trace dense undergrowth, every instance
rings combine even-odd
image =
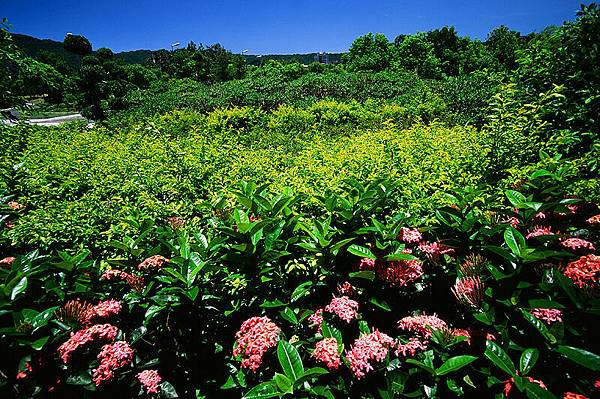
[[[598,104],[598,65],[590,61],[599,52],[592,39],[599,25],[598,6],[582,10],[577,21],[535,36],[512,60],[514,71],[481,71],[433,80],[395,69],[357,70],[357,65],[370,65],[369,54],[342,67],[313,72],[289,66],[281,76],[268,65],[246,78],[209,85],[183,79],[159,82],[118,99],[129,107],[92,127],[76,123],[50,128],[22,124],[0,128],[0,343],[5,357],[0,368],[1,397],[77,397],[294,398],[509,397],[583,399],[599,395],[600,347],[595,335],[600,323],[599,144],[595,111]],[[437,72],[452,66],[428,59]],[[424,44],[418,34],[407,43]],[[546,57],[556,49],[557,62]]]

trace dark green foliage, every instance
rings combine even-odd
[[[69,34],[64,38],[63,43],[64,49],[72,53],[77,55],[82,56],[88,55],[92,53],[92,46],[88,39],[80,35],[75,35]]]

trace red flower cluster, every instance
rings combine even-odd
[[[252,317],[244,322],[239,330],[236,334],[237,344],[233,351],[233,355],[242,357],[241,367],[256,371],[261,365],[263,356],[269,348],[274,347],[277,343],[281,329],[267,317]]]
[[[311,327],[316,327],[318,335],[322,333],[323,309],[319,308],[311,315],[308,318]]]
[[[547,213],[543,212],[538,212],[534,215],[533,220],[534,222],[541,223],[545,222],[549,217],[549,216]]]
[[[78,331],[71,335],[72,336],[57,349],[64,364],[68,363],[71,360],[72,356],[77,350],[95,342],[109,342],[115,339],[118,332],[118,328],[109,324],[97,324]]]
[[[422,341],[418,338],[412,336],[406,344],[399,343],[396,348],[395,355],[398,356],[401,354],[405,357],[409,356],[413,357],[418,351],[426,350],[428,343],[427,341]]]
[[[350,350],[346,354],[346,358],[350,364],[350,367],[357,379],[361,379],[368,372],[373,370],[372,361],[380,362],[384,360],[395,343],[394,339],[387,335],[376,330],[373,332],[359,338],[355,341]]]
[[[111,345],[105,345],[102,349],[97,358],[99,359],[100,363],[98,368],[93,370],[93,374],[92,378],[97,387],[104,382],[111,380],[114,376],[114,370],[132,362],[134,352],[127,342],[123,341],[118,341]]]
[[[162,269],[165,263],[168,263],[170,260],[160,255],[155,255],[146,259],[138,265],[138,269],[147,272],[154,272]]]
[[[324,309],[325,312],[332,313],[336,315],[341,319],[349,323],[358,316],[357,310],[358,308],[358,302],[351,299],[346,296],[342,296],[340,297],[334,297],[329,304]]]
[[[395,261],[383,262],[377,271],[377,274],[380,279],[386,282],[391,286],[399,286],[397,287],[407,286],[409,282],[412,282],[418,279],[423,275],[422,262],[418,260],[399,260]],[[407,254],[413,253],[411,249],[406,249],[401,252]]]
[[[318,360],[322,362],[326,363],[328,370],[336,370],[341,365],[341,361],[338,349],[338,343],[336,338],[330,337],[322,340],[316,343],[314,351],[312,352],[312,356]]]
[[[472,276],[458,279],[454,286],[451,290],[458,301],[463,305],[476,307],[480,306],[483,300],[484,290],[485,288],[479,276]]]
[[[595,251],[596,248],[594,247],[593,243],[589,242],[589,241],[578,238],[569,238],[562,240],[560,244],[565,248],[573,251],[574,252],[580,252]]]
[[[166,220],[167,224],[174,230],[180,229],[185,226],[185,220],[182,218],[175,216],[171,216],[173,217],[168,217]]]
[[[426,254],[432,261],[437,262],[442,255],[454,256],[455,250],[443,244],[438,241],[432,243],[428,242],[423,242],[418,245],[418,250]]]
[[[154,394],[158,393],[159,389],[159,384],[162,380],[162,379],[156,370],[144,370],[136,375],[138,380],[144,388],[147,394]]]
[[[94,307],[85,301],[81,302],[80,300],[71,300],[66,303],[58,310],[55,313],[58,319],[62,321],[72,320],[84,325],[90,324],[90,313]]]
[[[406,243],[419,243],[422,239],[423,238],[421,233],[420,233],[418,229],[411,229],[404,227],[402,227],[398,236],[398,240],[403,242]]]
[[[8,267],[12,266],[12,265],[16,259],[15,257],[6,257],[0,260],[0,266],[4,267],[4,266]]]
[[[530,312],[533,316],[549,325],[555,322],[562,322],[562,311],[558,309],[536,308],[530,310]]]
[[[574,284],[582,288],[586,287],[593,288],[597,287],[600,281],[600,256],[592,255],[582,256],[579,260],[569,263],[563,272],[563,274],[573,280]]]
[[[132,274],[120,270],[114,269],[108,269],[102,274],[101,279],[110,281],[115,280],[125,281],[129,284],[131,288],[138,292],[142,290],[144,283],[143,277],[136,276]]]
[[[338,294],[344,296],[348,296],[350,297],[355,295],[356,291],[355,287],[350,284],[350,283],[346,281],[342,285],[338,285],[337,290]]]
[[[587,219],[587,223],[593,225],[599,225],[600,223],[600,214],[596,215],[595,215]]]
[[[434,314],[430,315],[422,314],[424,315],[413,316],[409,316],[405,317],[398,322],[397,327],[402,330],[413,332],[423,337],[427,338],[431,337],[431,332],[429,328],[436,330],[443,328],[447,326],[446,322],[442,320]]]
[[[526,239],[528,239],[540,236],[548,236],[555,235],[555,233],[551,231],[551,227],[547,227],[541,226],[537,225],[539,226],[535,226],[533,230],[529,231],[527,235],[526,234]]]

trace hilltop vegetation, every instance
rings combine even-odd
[[[64,46],[81,61],[81,67],[63,67],[59,58],[35,59],[20,52],[2,29],[2,104],[14,104],[31,95],[44,95],[57,106],[69,104],[96,118],[94,126],[76,122],[54,127],[0,125],[0,343],[7,357],[0,367],[1,397],[321,398],[400,398],[507,397],[583,399],[599,394],[600,345],[595,338],[600,321],[600,197],[599,158],[600,68],[599,64],[600,6],[583,6],[574,21],[525,36],[504,27],[497,28],[482,42],[459,36],[451,26],[392,40],[371,33],[356,39],[337,65],[267,60],[256,66],[220,46],[189,45],[181,50],[153,52],[155,64],[127,65],[108,49],[96,49],[82,36],[66,38]]]

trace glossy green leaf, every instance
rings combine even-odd
[[[440,366],[436,371],[436,375],[444,375],[453,372],[462,368],[471,363],[478,358],[474,356],[464,355],[460,355],[462,356],[457,356],[449,359]]]
[[[299,354],[296,348],[291,344],[287,341],[282,339],[279,342],[277,349],[277,354],[279,362],[286,376],[294,383],[304,372],[304,368]]]

